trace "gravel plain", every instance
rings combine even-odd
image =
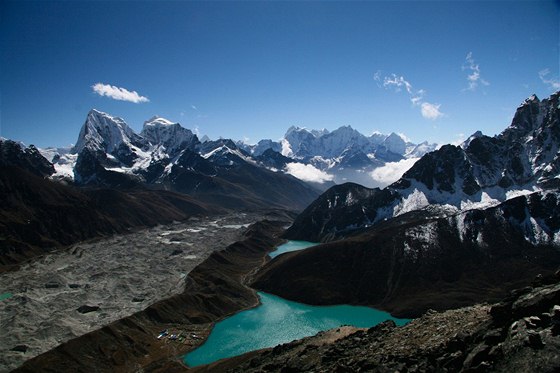
[[[21,365],[26,360],[45,352],[70,339],[84,334],[139,311],[162,299],[182,292],[186,275],[214,251],[219,250],[240,239],[246,227],[261,218],[255,214],[233,214],[215,218],[192,218],[185,222],[178,222],[73,245],[41,257],[23,265],[17,271],[0,274],[0,294],[11,293],[10,297],[0,301],[0,372],[8,371]]]

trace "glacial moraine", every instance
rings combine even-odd
[[[3,299],[0,304],[0,371],[8,371],[17,367],[27,360],[72,339],[144,309],[155,302],[183,291],[185,278],[189,272],[208,257],[213,251],[222,249],[240,238],[247,225],[262,218],[259,214],[236,214],[209,218],[194,218],[187,221],[146,229],[131,233],[74,245],[68,248],[46,255],[21,266],[18,271],[2,273],[0,279]],[[24,345],[28,348],[24,354],[13,347]]]

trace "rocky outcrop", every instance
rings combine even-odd
[[[325,242],[354,233],[358,230],[371,226],[378,216],[378,207],[382,205],[389,205],[399,197],[389,189],[370,189],[354,183],[345,183],[345,184],[333,186],[314,201],[300,214],[286,232],[285,236],[290,239],[317,242]]]
[[[221,361],[208,366],[197,368],[194,372],[294,372],[309,371],[332,372],[393,372],[398,371],[437,372],[557,372],[560,366],[560,272],[547,278],[540,277],[532,286],[513,292],[502,302],[491,306],[479,305],[443,312],[428,311],[419,318],[402,327],[396,327],[392,321],[385,322],[367,330],[356,330],[352,333],[340,329],[272,348]]]

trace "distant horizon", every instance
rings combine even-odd
[[[304,126],[291,125],[285,129],[282,136],[276,139],[258,139],[254,142],[245,142],[246,139],[228,138],[222,136],[214,138],[212,138],[205,134],[195,132],[192,128],[186,127],[183,123],[170,121],[180,125],[184,128],[189,130],[201,140],[202,138],[207,137],[211,140],[229,139],[230,140],[242,142],[248,145],[256,145],[259,141],[264,140],[280,141],[291,128],[303,129],[309,132],[318,131],[327,131],[327,133],[332,133],[344,127],[349,127],[367,137],[370,137],[377,134],[385,136],[389,136],[393,133],[402,138],[406,142],[411,142],[417,144],[422,143],[426,141],[415,142],[406,136],[406,134],[394,131],[388,133],[384,133],[375,130],[369,133],[364,133],[356,129],[349,124],[340,126],[332,129],[322,128],[312,128]],[[88,113],[94,110],[111,116],[112,117],[122,119],[135,133],[140,134],[144,124],[152,119],[157,118],[169,119],[159,115],[154,115],[144,121],[138,128],[134,128],[126,119],[121,116],[106,112],[92,107],[87,113],[82,125],[86,122]],[[45,146],[38,146],[41,148],[64,148],[73,147],[76,143],[71,143],[66,145],[56,146],[49,145]],[[36,146],[37,144],[27,143],[18,139],[13,139],[0,136],[0,138],[4,138],[10,140],[23,143],[27,146],[32,145]],[[81,126],[76,133],[76,139],[78,138]]]
[[[297,128],[306,130],[310,132],[317,131],[327,131],[327,133],[331,133],[343,127],[349,127],[367,137],[370,137],[376,134],[388,136],[393,133],[399,136],[406,142],[410,142],[417,145],[426,142],[440,146],[449,144],[458,145],[477,132],[482,132],[482,134],[491,137],[497,135],[507,128],[511,123],[508,124],[498,132],[494,134],[488,134],[478,129],[472,133],[466,135],[464,139],[443,143],[432,143],[427,140],[414,141],[408,137],[406,133],[395,131],[384,133],[377,130],[373,130],[367,133],[363,133],[355,128],[350,124],[345,124],[331,129],[325,128],[313,128],[305,126],[295,125],[290,125],[284,130],[283,135],[278,138],[263,138],[248,142],[243,138],[230,138],[221,136],[217,137],[211,137],[206,134],[198,132],[198,129],[189,128],[182,123],[173,121],[161,115],[153,115],[142,122],[141,124],[134,126],[121,116],[111,113],[106,112],[96,108],[91,108],[86,112],[82,127],[85,122],[89,113],[94,110],[110,115],[110,116],[124,120],[129,127],[133,129],[135,133],[140,134],[145,122],[155,118],[162,118],[181,125],[184,128],[189,130],[200,139],[206,137],[212,140],[228,139],[241,142],[247,145],[256,145],[259,141],[264,140],[280,141],[291,128]],[[2,138],[22,143],[27,146],[33,145],[39,148],[69,148],[74,146],[75,142],[63,145],[50,145],[42,146],[32,143],[28,143],[19,139],[7,138],[0,134],[0,138]],[[535,94],[527,95],[527,99],[535,95],[541,100],[544,99]],[[76,133],[76,139],[78,138],[81,127],[79,127]]]
[[[225,138],[255,143],[262,139],[279,140],[290,126],[332,130],[348,125],[367,136],[375,132],[403,134],[414,143],[458,143],[477,131],[493,137],[509,125],[517,107],[534,93],[541,99],[560,89],[560,5],[557,1],[417,2],[411,1],[325,2],[195,2],[47,1],[33,2],[5,1],[0,4],[0,85],[1,89],[0,136],[40,147],[66,147],[75,142],[89,110],[93,108],[122,118],[138,133],[145,121],[156,114],[210,139]]]

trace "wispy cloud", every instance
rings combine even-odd
[[[560,89],[560,80],[556,77],[549,77],[551,71],[547,68],[542,70],[538,73],[539,77],[543,83],[549,86],[549,88],[555,91]]]
[[[148,98],[140,95],[135,91],[130,91],[124,88],[118,87],[112,85],[100,83],[97,83],[92,86],[93,91],[101,96],[106,96],[112,99],[137,103],[149,102]]]
[[[392,89],[396,92],[400,92],[404,89],[409,96],[411,102],[414,107],[419,107],[422,116],[426,119],[435,120],[444,116],[444,114],[440,110],[440,104],[429,103],[423,99],[427,92],[423,89],[415,90],[412,84],[403,77],[405,76],[398,76],[394,73],[388,76],[382,78],[380,71],[379,71],[374,74],[374,79],[378,84],[378,86],[388,89]]]
[[[482,78],[479,64],[476,63],[473,57],[472,52],[469,52],[466,57],[463,65],[462,70],[468,72],[467,79],[468,86],[464,90],[475,91],[480,85],[487,86],[491,83]]]

